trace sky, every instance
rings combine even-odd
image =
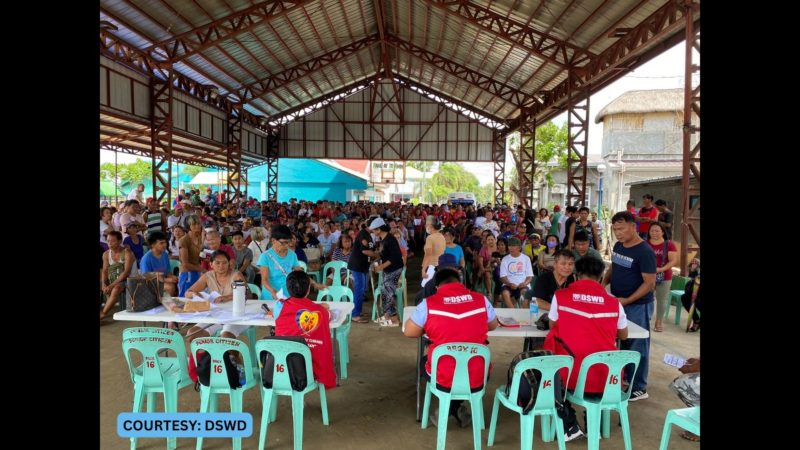
[[[590,121],[588,154],[601,154],[603,123],[595,124],[595,116],[609,103],[627,91],[638,90],[683,88],[684,78],[684,63],[685,41],[649,61],[630,73],[591,96],[589,116]],[[462,163],[467,170],[475,174],[481,185],[493,182],[493,164],[487,163]],[[506,160],[506,177],[510,176],[513,160],[511,154],[507,151]],[[566,112],[552,119],[556,125],[560,126],[566,121]],[[699,57],[695,52],[695,58]]]
[[[588,154],[601,154],[603,125],[594,123],[597,113],[612,101],[627,91],[651,89],[671,89],[683,87],[685,42],[681,42],[674,47],[659,55],[610,85],[594,94],[590,99],[589,125],[589,145]],[[475,174],[481,185],[493,183],[493,163],[462,163],[468,171]],[[130,163],[141,157],[120,152],[117,156],[118,163]],[[101,162],[114,162],[114,152],[101,150],[100,155]],[[510,176],[513,160],[509,151],[506,157],[506,177]],[[566,119],[566,112],[552,119],[560,127]]]

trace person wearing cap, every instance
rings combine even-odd
[[[525,244],[523,248],[523,253],[530,258],[532,262],[534,261],[538,261],[538,257],[540,253],[544,251],[546,247],[541,244],[541,236],[537,233],[531,233],[527,238]],[[539,270],[534,269],[535,275]],[[520,242],[524,242],[521,238]]]
[[[509,254],[501,259],[500,268],[501,294],[506,307],[511,308],[516,308],[512,302],[512,298],[522,299],[525,292],[528,288],[533,277],[531,259],[521,253],[521,249],[522,245],[519,239],[513,237],[508,240]]]
[[[378,322],[383,326],[398,326],[399,324],[395,294],[397,287],[404,265],[400,245],[396,238],[389,233],[390,228],[381,217],[376,217],[369,225],[369,229],[380,238],[380,261],[376,261],[374,270],[378,273],[383,272],[383,281],[381,287],[382,308],[384,312],[384,318]]]
[[[429,355],[440,345],[454,342],[487,343],[488,331],[493,330],[499,325],[495,311],[490,301],[483,294],[469,290],[460,282],[460,271],[455,267],[453,255],[443,254],[440,258],[448,258],[439,264],[431,284],[436,285],[436,292],[422,300],[417,306],[413,315],[405,321],[404,335],[411,338],[419,338],[426,333],[430,342]],[[437,384],[447,388],[452,387],[455,364],[451,358],[441,358],[438,363]],[[480,358],[472,358],[468,365],[470,388],[478,389],[483,385],[484,361]],[[450,401],[450,415],[456,417],[461,427],[466,427],[470,422],[470,418],[462,401]],[[424,376],[430,383],[431,365],[430,357],[424,356],[420,362],[425,367]],[[438,411],[432,414],[435,426]]]

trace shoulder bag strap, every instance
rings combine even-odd
[[[270,259],[271,259],[280,270],[283,274],[284,276],[288,276],[288,274],[280,264],[275,258],[274,256],[267,251],[268,252],[265,252]]]

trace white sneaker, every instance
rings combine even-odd
[[[579,438],[585,436],[585,435],[578,425],[575,425],[565,432],[565,442],[568,442]]]
[[[639,390],[632,392],[628,401],[632,402],[649,398],[649,396],[647,392],[642,390]]]

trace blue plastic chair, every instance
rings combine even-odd
[[[439,400],[439,411],[437,437],[437,450],[445,450],[447,421],[449,414],[450,400],[469,400],[472,411],[472,422],[474,446],[474,450],[481,450],[481,429],[485,428],[482,401],[485,392],[488,375],[488,370],[491,358],[491,353],[488,347],[480,344],[461,342],[455,342],[438,345],[432,353],[431,380],[426,386],[421,429],[426,429],[428,425],[431,394],[436,395]],[[456,364],[450,393],[437,389],[437,370],[439,361],[442,356],[454,357]],[[483,385],[480,391],[472,393],[470,387],[468,368],[468,361],[476,356],[484,359]]]
[[[200,390],[201,404],[199,413],[217,412],[217,396],[225,394],[229,395],[231,412],[242,413],[243,397],[243,392],[257,385],[258,372],[257,367],[253,370],[253,363],[250,351],[245,343],[239,340],[219,337],[196,338],[191,342],[190,349],[196,362],[199,358],[197,354],[198,350],[203,350],[210,354],[212,370],[210,372],[209,387],[200,383]],[[240,353],[244,363],[243,367],[252,369],[245,372],[245,384],[238,388],[231,388],[226,374],[224,360],[226,352],[232,350]],[[241,437],[233,437],[233,450],[241,450]],[[201,450],[204,438],[198,436],[195,450]],[[214,370],[221,365],[221,371]]]
[[[258,367],[258,363],[255,356],[255,344],[257,340],[256,333],[256,326],[250,326],[243,332],[247,338],[247,343],[250,350],[251,355],[253,362],[253,367],[256,368]],[[222,332],[222,327],[213,334],[213,337],[220,337]]]
[[[678,276],[673,276],[671,283],[669,301],[665,315],[665,320],[669,318],[669,313],[672,305],[676,305],[675,320],[675,325],[679,325],[681,315],[683,307],[681,300],[681,298],[685,292],[685,287],[690,279],[688,277]]]
[[[179,390],[185,387],[193,385],[188,372],[188,361],[182,336],[175,331],[167,328],[142,327],[124,329],[122,339],[122,347],[134,387],[133,404],[132,412],[140,412],[144,396],[147,395],[147,412],[153,412],[155,408],[155,393],[162,393],[164,397],[165,412],[177,412]],[[132,362],[130,354],[133,349],[141,353],[143,362],[137,366]],[[167,449],[171,450],[176,448],[176,438],[167,438]],[[159,355],[164,349],[174,352],[176,356],[170,357]],[[137,443],[137,438],[130,438],[130,450],[135,450]]]
[[[566,368],[568,381],[574,360],[571,356],[552,356],[534,357],[522,360],[515,367],[512,377],[512,383],[509,391],[510,395],[505,394],[506,385],[499,386],[495,393],[488,438],[488,445],[493,447],[500,402],[507,408],[520,414],[521,450],[529,450],[533,448],[533,440],[536,414],[541,416],[542,430],[542,438],[546,443],[553,440],[550,424],[551,419],[555,425],[554,429],[560,450],[565,450],[565,439],[563,423],[556,410],[554,389],[559,370]],[[542,372],[534,406],[527,414],[523,414],[523,407],[518,406],[519,383],[524,371],[534,369]]]
[[[329,422],[325,386],[314,379],[313,374],[310,349],[306,345],[296,342],[273,339],[259,340],[255,347],[258,355],[266,351],[270,352],[274,357],[273,378],[272,389],[267,389],[261,382],[260,387],[262,402],[262,412],[259,439],[259,450],[263,449],[266,441],[269,422],[275,421],[277,414],[277,396],[289,396],[292,400],[293,432],[294,450],[302,450],[304,410],[304,398],[306,394],[319,388],[323,424],[327,426]],[[308,378],[306,388],[300,392],[292,389],[289,374],[287,360],[288,355],[293,353],[299,354],[304,357],[306,373]]]
[[[574,393],[567,392],[567,399],[574,404],[582,406],[586,409],[587,416],[588,450],[599,450],[601,416],[602,414],[602,432],[604,438],[608,438],[610,434],[610,410],[618,411],[622,428],[625,450],[631,450],[631,443],[630,428],[627,411],[628,401],[632,389],[629,385],[627,392],[622,390],[622,371],[625,366],[633,364],[634,368],[631,380],[635,375],[641,356],[639,352],[626,350],[593,353],[584,359],[581,365],[578,379]],[[592,399],[584,397],[585,382],[590,368],[598,363],[608,367],[608,373],[602,399]]]
[[[341,276],[336,276],[336,274],[341,274],[341,270],[346,270],[346,279],[350,279],[351,273],[349,269],[347,269],[347,262],[343,261],[330,261],[324,265],[322,272],[322,276],[323,280],[327,279],[329,271],[333,270],[332,283],[333,286],[341,286]]]
[[[349,335],[351,328],[351,314],[348,314],[344,323],[340,326],[331,330],[332,335],[336,340],[338,344],[340,371],[340,375],[342,379],[347,379],[347,365],[349,362]],[[341,301],[344,298],[352,304],[354,295],[351,289],[345,286],[331,286],[326,289],[318,292],[317,301],[323,301],[326,297],[330,297],[333,302]]]
[[[260,287],[252,283],[248,283],[248,287],[251,293],[255,294],[257,296],[256,298],[260,299],[261,297],[261,291]]]
[[[671,425],[676,425],[700,437],[700,406],[669,410],[666,417],[659,450],[667,450],[671,431]]]

